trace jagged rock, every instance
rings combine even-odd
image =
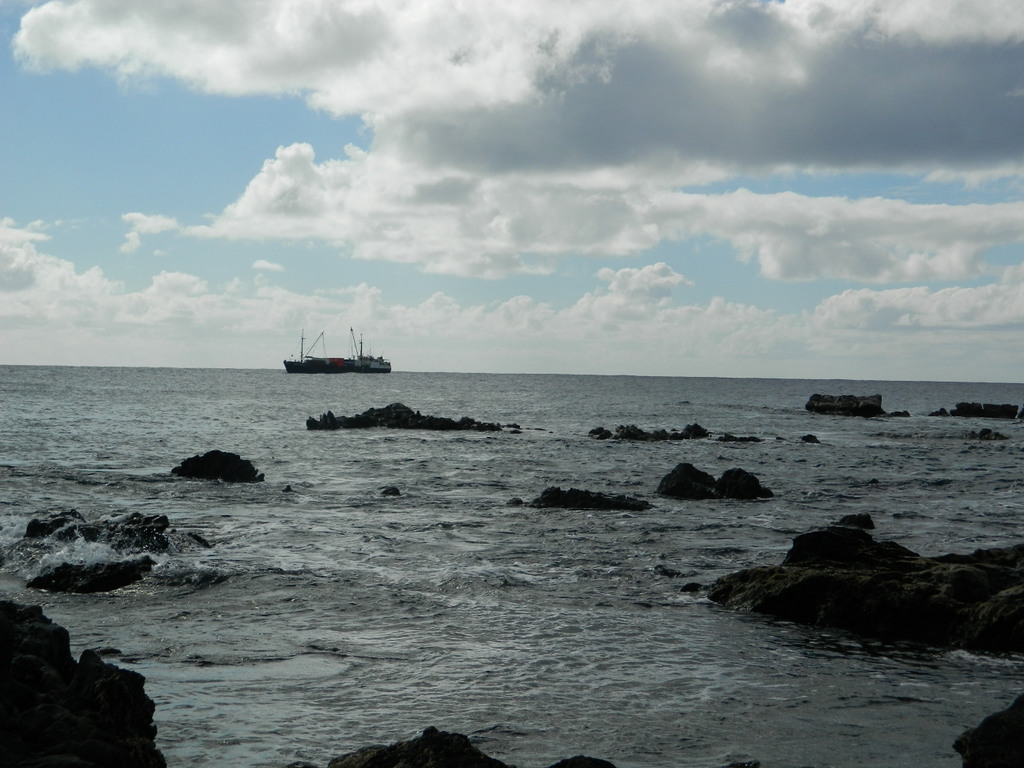
[[[112,591],[141,580],[152,568],[155,563],[151,558],[146,556],[132,560],[84,565],[65,563],[48,570],[28,581],[27,587],[54,592],[91,593]]]
[[[886,411],[882,410],[882,398],[880,394],[866,396],[844,395],[829,395],[813,394],[805,405],[805,409],[811,412],[830,415],[836,415],[870,417],[884,415]]]
[[[199,479],[218,480],[226,482],[260,482],[264,481],[264,475],[258,472],[250,461],[243,459],[237,454],[215,450],[211,450],[205,454],[196,456],[183,460],[181,464],[171,470],[172,474],[183,477]]]
[[[400,403],[394,403],[382,408],[371,408],[364,412],[350,417],[337,417],[330,410],[316,419],[312,417],[307,418],[306,425],[308,430],[362,429],[377,427],[404,429],[418,429],[448,431],[461,430],[486,431],[502,431],[502,426],[496,423],[479,422],[469,417],[463,417],[458,420],[445,417],[424,415]]]
[[[963,757],[963,768],[1019,768],[1024,765],[1024,694],[1015,700],[1007,709],[986,717],[977,727],[969,729],[959,736],[953,744],[954,749]]]
[[[724,498],[749,500],[760,498],[770,498],[774,494],[768,489],[763,487],[754,475],[742,469],[736,468],[728,470],[717,480],[711,475],[698,469],[689,463],[680,463],[660,481],[656,492],[662,495],[695,500]]]
[[[761,612],[805,624],[833,627],[884,639],[904,639],[938,646],[997,651],[1024,652],[1024,545],[928,558],[892,542],[876,542],[864,529],[834,526],[797,536],[782,565],[746,569],[719,579],[708,594],[711,600],[738,610]]]
[[[393,744],[389,746],[371,746],[334,759],[328,764],[328,768],[511,768],[504,763],[488,756],[475,747],[465,735],[445,732],[430,726],[418,738]],[[616,768],[613,764],[606,761],[580,755],[555,763],[549,768]]]
[[[960,402],[949,414],[953,416],[982,418],[1013,419],[1018,417],[1018,406],[1011,404],[988,404]]]
[[[138,673],[107,664],[91,649],[83,652],[77,664],[71,655],[68,632],[45,617],[39,607],[0,601],[0,713],[0,765],[33,768],[165,768],[165,760],[155,746],[154,705],[144,692],[144,678]]]
[[[119,552],[165,552],[171,547],[171,540],[168,534],[169,519],[163,514],[145,516],[138,512],[123,516],[92,522],[87,521],[76,509],[51,514],[48,518],[33,518],[26,527],[25,538],[54,538],[61,541],[83,540],[106,543]]]
[[[647,509],[652,506],[649,502],[624,495],[611,495],[572,488],[564,491],[559,487],[549,487],[542,492],[540,496],[530,503],[530,507],[543,508],[600,509],[613,509],[638,511]]]
[[[680,430],[673,430],[659,429],[649,432],[635,425],[619,425],[614,433],[602,427],[596,427],[587,434],[591,437],[597,439],[616,439],[649,442],[671,440],[678,440],[699,439],[708,437],[710,433],[698,424],[691,424]]]

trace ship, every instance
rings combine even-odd
[[[351,356],[347,358],[327,356],[323,330],[308,348],[305,344],[304,331],[300,339],[300,351],[298,359],[283,360],[286,373],[330,374],[337,373],[390,373],[392,369],[389,361],[380,356],[374,357],[364,353],[362,334],[357,343],[354,330],[350,328],[351,348]],[[318,356],[313,354],[319,344],[322,355]]]

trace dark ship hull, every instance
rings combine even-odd
[[[323,346],[323,331],[317,338],[307,351],[303,336],[300,342],[300,354],[298,359],[283,360],[286,373],[325,374],[350,373],[391,373],[391,363],[380,356],[374,357],[363,353],[362,338],[356,343],[353,331],[350,329],[353,355],[349,358],[327,357],[326,353],[322,356],[314,356],[308,353],[319,343]]]

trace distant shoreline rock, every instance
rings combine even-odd
[[[465,416],[457,420],[445,417],[424,415],[401,403],[393,403],[382,408],[371,408],[360,414],[347,417],[339,417],[329,410],[317,419],[310,417],[306,420],[307,430],[365,429],[377,427],[399,429],[416,429],[445,431],[468,430],[489,432],[502,430],[501,424],[481,422]]]
[[[732,609],[764,613],[799,623],[840,629],[888,640],[910,640],[936,646],[1000,652],[1024,652],[1024,543],[1014,547],[978,550],[969,555],[952,554],[939,557],[924,557],[894,542],[877,542],[863,529],[833,525],[797,536],[782,565],[750,568],[720,578],[710,589],[708,598]]]
[[[845,395],[832,395],[812,394],[805,405],[805,410],[810,412],[828,415],[871,417],[885,415],[882,405],[882,396],[878,394],[865,396]]]
[[[656,441],[701,439],[706,438],[711,434],[699,424],[693,423],[680,430],[673,430],[659,429],[649,432],[633,424],[618,426],[614,433],[603,427],[597,427],[589,431],[588,436],[601,440],[613,439],[651,442]]]

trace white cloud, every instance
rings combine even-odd
[[[141,245],[141,234],[157,234],[167,231],[178,230],[180,225],[175,219],[161,215],[148,215],[136,212],[130,212],[122,215],[122,220],[132,228],[125,236],[125,242],[120,246],[120,251],[124,253],[131,253],[137,250]]]
[[[285,271],[285,267],[278,263],[271,262],[267,260],[259,259],[252,264],[252,268],[260,271],[283,272]]]

